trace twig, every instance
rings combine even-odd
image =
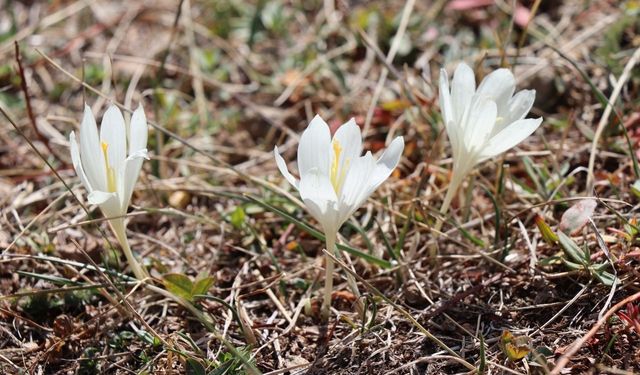
[[[607,124],[607,122],[612,111],[614,109],[615,103],[624,85],[630,77],[632,70],[640,58],[640,48],[637,48],[625,66],[623,71],[616,84],[603,114],[593,137],[589,160],[586,187],[587,194],[593,190],[594,180],[594,166],[598,143]]]
[[[613,314],[628,303],[640,299],[640,291],[630,296],[619,302],[606,312],[596,323],[587,334],[574,342],[569,350],[560,358],[555,366],[550,373],[552,375],[559,375],[569,362],[573,355],[575,355],[585,343],[595,335],[599,329],[608,319]]]
[[[415,4],[415,0],[408,0],[405,4],[399,26],[392,42],[392,44],[385,60],[389,65],[393,61],[398,50],[407,27],[413,9]],[[363,129],[363,138],[367,136],[373,116],[374,111],[380,96],[389,71],[385,66],[382,71],[376,86],[374,92],[366,117]]]
[[[14,43],[15,47],[15,58],[18,65],[18,69],[21,81],[21,88],[24,94],[27,112],[30,122],[37,137],[46,147],[51,155],[58,157],[57,156],[52,149],[47,138],[41,133],[37,126],[36,121],[35,115],[34,115],[29,94],[27,82],[25,73],[22,62],[22,57],[20,51],[18,42],[17,41]]]

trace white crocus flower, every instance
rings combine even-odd
[[[111,105],[104,114],[99,133],[95,120],[90,108],[85,104],[84,114],[80,128],[79,143],[74,132],[70,133],[70,150],[74,169],[88,192],[88,200],[90,204],[98,205],[103,213],[109,220],[110,225],[119,242],[136,277],[142,279],[146,277],[146,273],[135,259],[128,244],[124,217],[127,211],[133,191],[141,169],[143,160],[148,159],[146,150],[148,132],[146,119],[143,108],[139,106],[134,112],[128,129],[120,111],[115,105]]]
[[[339,127],[332,139],[329,127],[321,117],[316,115],[302,135],[298,147],[297,160],[300,180],[296,179],[288,170],[285,162],[276,145],[274,152],[277,166],[287,181],[297,189],[308,211],[321,225],[326,237],[326,247],[329,252],[334,252],[337,233],[341,226],[390,175],[399,162],[404,146],[403,137],[396,137],[377,161],[369,151],[362,157],[362,137],[360,129],[353,119]],[[327,274],[325,282],[325,291],[322,315],[327,320],[330,304],[330,295],[332,290],[333,262],[327,257]]]
[[[452,180],[440,211],[446,213],[456,191],[464,179],[478,163],[496,156],[520,143],[537,129],[542,122],[542,118],[532,119],[525,119],[535,100],[535,90],[522,90],[515,94],[515,78],[508,69],[498,69],[486,76],[477,89],[473,69],[461,62],[456,69],[450,89],[446,71],[442,69],[440,75],[440,103],[442,116],[452,148],[453,158]]]

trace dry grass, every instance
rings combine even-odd
[[[0,4],[0,103],[20,132],[4,117],[0,121],[0,248],[0,373],[64,374],[189,373],[197,374],[250,373],[252,365],[261,373],[406,374],[469,372],[463,362],[488,373],[547,373],[560,363],[570,373],[631,373],[640,371],[640,335],[614,313],[630,309],[620,302],[638,298],[640,249],[635,235],[639,196],[631,187],[637,177],[632,156],[640,139],[640,71],[636,65],[640,38],[637,0],[542,2],[530,23],[522,12],[536,7],[535,1],[520,1],[515,15],[510,0],[463,10],[456,7],[487,1],[373,2],[201,1],[5,1]],[[341,243],[370,256],[344,252],[346,262],[356,270],[368,314],[358,315],[342,269],[337,270],[332,319],[326,327],[318,317],[323,271],[322,244],[304,224],[316,227],[274,167],[272,146],[281,145],[287,160],[294,160],[298,135],[316,112],[337,126],[353,115],[368,133],[364,147],[378,152],[392,136],[403,135],[407,144],[400,167],[341,231]],[[533,115],[545,117],[542,127],[528,140],[499,159],[483,162],[459,193],[440,237],[430,230],[449,182],[450,152],[437,107],[437,72],[443,66],[450,70],[461,59],[474,66],[479,77],[501,65],[513,68],[519,87],[538,90]],[[111,100],[132,109],[142,102],[154,127],[149,138],[152,161],[145,163],[127,226],[133,249],[143,258],[154,279],[142,285],[129,280],[122,257],[97,208],[85,213],[73,195],[84,201],[84,193],[71,169],[67,135],[77,128],[85,100],[99,114]],[[592,273],[569,268],[560,244],[544,239],[534,220],[538,215],[555,231],[562,215],[576,197],[599,197],[593,221],[572,238],[621,283],[608,287]],[[196,298],[197,315],[157,292],[164,274],[211,274],[215,280],[205,297]],[[527,339],[528,356],[510,362],[500,341],[503,330]],[[20,76],[13,42],[19,42],[25,81]],[[436,261],[426,255],[434,242],[440,250]],[[614,111],[604,111],[607,100],[613,99]],[[454,351],[447,353],[435,340]]]

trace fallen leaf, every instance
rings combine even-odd
[[[560,222],[559,229],[564,232],[570,234],[574,234],[580,230],[588,221],[592,216],[597,205],[597,201],[593,199],[584,199],[575,204],[564,213]]]
[[[508,357],[510,361],[514,362],[520,360],[526,356],[530,351],[530,338],[527,336],[514,336],[510,331],[506,330],[501,334],[499,345],[504,354]]]

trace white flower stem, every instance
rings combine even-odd
[[[362,302],[361,295],[358,288],[356,280],[350,272],[346,272],[346,278],[349,289],[350,288],[356,299],[356,308],[359,314],[363,316],[364,308],[364,303]],[[336,244],[335,250],[333,254],[337,259],[343,261],[351,266],[350,270],[355,273],[355,270],[351,264],[351,260],[345,261],[345,257],[349,259],[348,254],[343,254],[337,247],[337,239]]]
[[[442,215],[445,215],[447,213],[453,198],[454,197],[457,190],[458,189],[454,189],[450,186],[447,191],[447,192],[443,201],[439,212]],[[441,215],[437,220],[441,223],[442,223],[443,219]]]
[[[325,276],[325,286],[321,311],[321,317],[323,322],[327,322],[329,318],[331,305],[331,298],[333,287],[333,282],[334,262],[330,257],[326,256],[325,259],[325,267],[326,271]],[[335,231],[325,233],[326,250],[334,256],[336,252],[336,246],[335,246],[337,234]]]
[[[123,218],[117,218],[109,221],[112,229],[117,238],[117,239],[121,246],[126,258],[128,263],[137,279],[140,280],[144,280],[149,277],[145,270],[142,267],[135,258],[129,245],[128,240],[126,234],[126,229]]]
[[[448,188],[446,194],[439,211],[440,215],[435,226],[438,231],[442,228],[443,223],[443,219],[450,207],[450,205],[462,182],[464,178],[457,177],[459,176],[454,175]]]
[[[434,229],[437,237],[442,228],[444,221],[444,217],[448,211],[451,203],[461,184],[464,178],[464,176],[461,177],[454,172],[454,174],[448,188],[440,209],[440,214],[435,224]],[[434,245],[430,247],[430,257],[435,261],[437,254],[437,242]]]

